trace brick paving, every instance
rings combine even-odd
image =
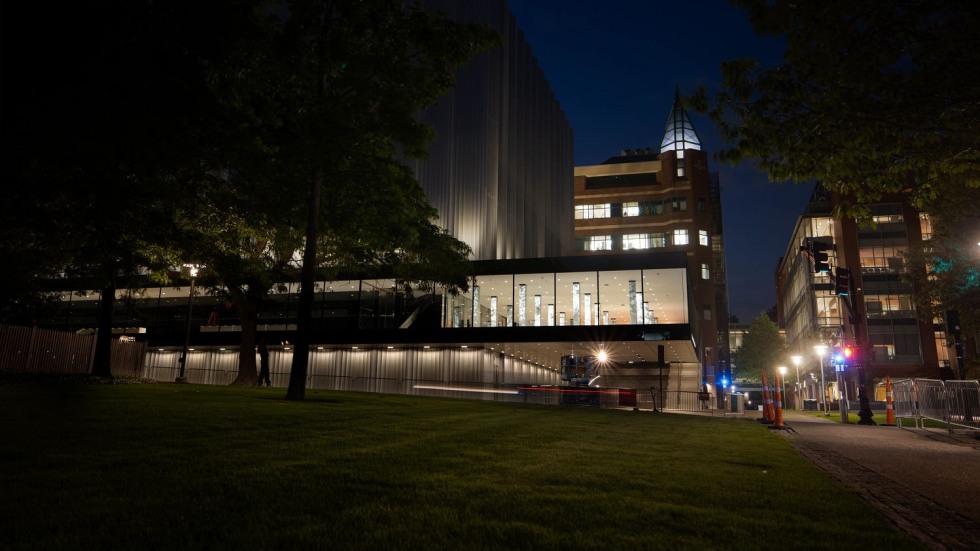
[[[958,438],[936,437],[934,433],[891,427],[845,425],[810,416],[790,412],[783,418],[788,430],[780,431],[801,454],[841,483],[854,490],[893,524],[931,549],[946,551],[975,551],[980,549],[980,486],[980,440],[963,437]]]

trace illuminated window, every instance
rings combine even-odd
[[[683,196],[679,196],[670,198],[671,204],[671,208],[672,212],[681,212],[687,210],[687,198]]]
[[[650,234],[625,234],[623,237],[623,250],[636,249],[646,249],[651,248],[650,239]]]
[[[587,241],[586,246],[586,250],[595,251],[608,250],[612,250],[612,241],[611,236],[607,235],[601,236],[590,236]]]
[[[701,263],[701,273],[702,279],[707,280],[711,279],[709,265],[705,263]]]
[[[699,230],[699,244],[703,246],[709,246],[710,244],[707,230]]]
[[[675,229],[673,232],[673,245],[688,245],[689,241],[688,230],[686,229]]]
[[[928,213],[919,213],[920,231],[921,229],[922,240],[930,240],[933,232],[931,223],[931,219]]]
[[[610,218],[610,204],[596,204],[594,205],[575,205],[575,219]]]
[[[640,207],[638,202],[625,202],[622,206],[622,217],[640,216]]]

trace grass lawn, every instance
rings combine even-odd
[[[158,384],[5,384],[0,389],[0,550],[148,549],[567,550],[752,549],[922,549],[917,542],[901,534],[851,491],[843,488],[793,450],[785,438],[756,421],[671,414],[308,390],[306,402],[283,401],[284,389]]]

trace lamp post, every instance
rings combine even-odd
[[[191,329],[191,321],[193,306],[193,299],[195,292],[195,280],[198,273],[198,266],[194,265],[184,265],[189,268],[190,281],[190,285],[188,303],[188,314],[187,318],[185,338],[179,362],[179,372],[178,376],[174,381],[178,383],[186,383],[187,379],[185,373],[187,356],[189,345],[189,341]]]
[[[799,367],[804,357],[798,355],[791,356],[791,360],[794,364],[796,369],[796,392],[795,394],[796,398],[795,409],[799,411],[801,388]]]
[[[813,347],[818,356],[820,361],[821,379],[821,400],[824,405],[824,412],[826,416],[829,416],[829,410],[826,398],[826,392],[824,374],[824,369],[823,358],[829,348],[823,344],[818,344]]]

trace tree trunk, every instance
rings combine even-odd
[[[241,325],[240,353],[237,378],[230,385],[255,386],[257,379],[256,358],[255,354],[257,338],[257,305],[252,301],[242,298],[238,303]]]
[[[112,312],[114,303],[116,287],[114,281],[110,280],[102,290],[99,303],[97,327],[96,343],[91,374],[100,377],[113,378],[111,370],[112,322]]]
[[[314,286],[319,232],[320,190],[323,176],[321,169],[316,169],[311,179],[311,183],[307,232],[301,274],[301,285],[298,305],[296,339],[286,400],[305,400],[305,393],[311,336],[312,310],[314,298]]]

